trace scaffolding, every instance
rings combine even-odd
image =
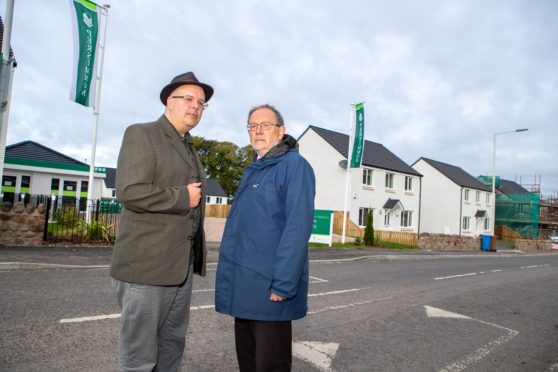
[[[535,239],[539,237],[539,228],[540,194],[496,194],[496,214],[495,223],[498,225],[506,225],[518,233],[523,237]]]

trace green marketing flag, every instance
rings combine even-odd
[[[97,6],[94,2],[87,0],[70,0],[73,17],[72,15],[74,39],[74,57],[72,87],[71,86],[70,100],[85,106],[93,107],[95,102],[97,63],[97,58],[99,46],[99,33],[101,17],[101,8]]]
[[[361,166],[363,153],[364,149],[364,104],[360,103],[355,105],[355,116],[356,120],[355,125],[355,132],[350,164],[350,168],[358,168]]]

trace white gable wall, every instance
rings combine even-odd
[[[422,159],[412,166],[424,176],[422,181],[421,220],[420,232],[470,236],[477,236],[481,234],[490,234],[490,230],[484,230],[484,218],[476,218],[475,215],[478,210],[485,210],[487,219],[492,216],[492,203],[486,203],[486,196],[489,192],[462,187],[456,184]],[[462,229],[463,217],[470,217],[470,224],[469,229]],[[465,190],[469,190],[469,201],[465,200]],[[476,202],[476,191],[480,191],[480,201]]]
[[[346,171],[338,166],[339,161],[346,159],[342,155],[313,130],[309,128],[299,140],[299,150],[301,154],[311,165],[314,171],[316,179],[316,186],[315,209],[324,210],[331,210],[342,211],[344,208],[343,196],[345,192],[346,176]]]
[[[348,208],[350,219],[358,225],[359,219],[359,208],[373,208],[374,228],[382,230],[417,232],[419,215],[419,193],[420,181],[418,176],[413,176],[413,191],[405,192],[405,175],[394,171],[394,180],[393,189],[385,189],[385,174],[390,171],[366,167],[372,170],[372,186],[363,185],[363,167],[356,169],[351,169],[350,177],[351,183],[351,189]],[[343,211],[345,205],[344,201],[347,171],[338,165],[341,160],[346,160],[343,156],[312,129],[308,129],[299,140],[299,151],[309,162],[313,168],[316,178],[316,188],[315,209]],[[406,210],[412,211],[411,226],[404,228],[400,226],[401,213],[399,209],[388,211],[382,209],[388,198],[399,199]],[[389,225],[384,224],[385,212],[390,214]]]
[[[461,187],[456,184],[430,165],[421,159],[417,163],[413,165],[413,168],[423,175],[421,195],[421,224],[420,228],[421,232],[444,234],[460,234],[460,211]]]

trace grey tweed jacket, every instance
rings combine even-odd
[[[180,285],[187,277],[191,248],[195,251],[194,272],[205,277],[206,269],[206,248],[203,230],[203,219],[205,207],[205,173],[196,153],[195,160],[198,164],[202,184],[201,215],[201,224],[197,234],[192,234],[192,214],[189,207],[189,195],[186,185],[195,181],[197,173],[195,166],[179,135],[171,125],[167,118],[163,115],[155,122],[132,125],[126,129],[118,159],[116,178],[116,197],[123,203],[112,260],[110,275],[119,280],[134,283],[152,285]]]

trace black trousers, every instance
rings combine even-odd
[[[292,328],[291,321],[263,321],[235,318],[235,337],[236,349],[240,372],[287,372],[291,371],[292,357]]]

